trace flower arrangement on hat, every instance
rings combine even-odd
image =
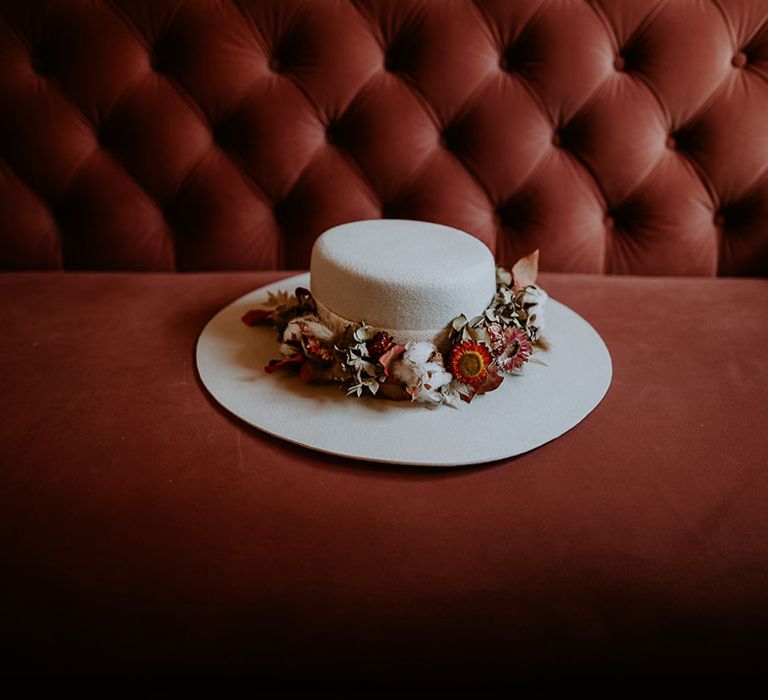
[[[498,267],[496,273],[496,294],[483,313],[471,319],[462,314],[453,320],[446,329],[447,342],[441,348],[430,342],[399,343],[388,332],[376,329],[362,322],[335,331],[319,319],[315,302],[309,290],[299,287],[292,296],[283,291],[269,294],[267,307],[249,311],[241,318],[247,326],[270,325],[277,329],[281,359],[271,360],[264,370],[269,374],[286,368],[297,371],[302,380],[309,382],[329,382],[342,384],[350,396],[374,395],[396,400],[410,400],[434,407],[443,404],[458,408],[460,401],[470,402],[476,396],[498,388],[506,375],[518,373],[527,362],[541,362],[533,356],[535,349],[546,350],[546,343],[541,336],[547,293],[535,284],[539,256],[538,250],[520,260],[509,270]]]

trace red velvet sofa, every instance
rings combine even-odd
[[[105,0],[0,2],[0,268],[0,438],[3,586],[4,673],[39,679],[159,679],[223,687],[234,680],[250,687],[343,684],[473,687],[547,683],[553,679],[675,676],[689,679],[762,674],[768,654],[768,169],[768,1],[764,0],[393,0]],[[218,407],[197,380],[192,353],[200,330],[217,310],[240,294],[307,266],[312,242],[324,229],[342,222],[376,217],[430,220],[459,227],[484,240],[505,265],[536,247],[542,251],[542,285],[598,328],[614,358],[614,383],[597,411],[564,437],[521,457],[479,468],[424,471],[358,463],[313,453],[253,431]]]

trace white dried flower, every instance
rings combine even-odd
[[[406,386],[406,390],[414,401],[439,404],[443,402],[442,388],[450,384],[453,376],[443,367],[442,357],[433,344],[427,342],[407,343],[402,356],[393,364],[390,370],[392,378]]]
[[[376,377],[376,366],[368,359],[360,357],[349,352],[347,359],[347,365],[353,368],[357,372],[372,377]]]
[[[437,352],[436,348],[432,343],[426,342],[410,342],[405,345],[405,350],[403,356],[403,360],[415,367],[426,364]]]
[[[302,331],[301,326],[303,322],[316,319],[311,315],[308,314],[303,316],[299,316],[290,320],[287,324],[283,333],[282,340],[284,343],[289,342],[299,342],[301,339],[301,335]]]
[[[360,398],[365,390],[369,391],[373,395],[377,394],[379,387],[379,383],[376,379],[370,378],[361,380],[357,383],[349,387],[347,391],[347,395],[355,395]]]
[[[312,335],[319,341],[328,344],[332,344],[336,338],[336,333],[327,326],[318,320],[314,315],[300,317],[300,323],[303,333]]]
[[[353,338],[359,343],[364,343],[372,338],[375,334],[376,330],[372,327],[368,325],[363,321],[357,329],[353,332]]]
[[[423,366],[424,372],[420,378],[420,382],[418,393],[412,396],[413,400],[426,403],[442,403],[444,400],[442,389],[450,384],[452,380],[452,376],[442,365],[435,362],[428,362]]]

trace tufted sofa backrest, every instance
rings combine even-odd
[[[178,270],[307,267],[312,243],[325,228],[350,220],[385,217],[432,220],[472,232],[506,263],[538,246],[545,269],[612,273],[722,275],[768,275],[768,0],[58,0],[2,0],[0,12],[0,268]]]

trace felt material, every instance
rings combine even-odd
[[[311,265],[311,289],[317,300],[337,316],[385,329],[398,330],[397,337],[427,331],[435,336],[462,312],[469,318],[482,313],[492,299],[496,289],[494,259],[487,246],[468,234],[453,228],[426,222],[399,220],[371,220],[349,223],[326,231],[313,246]]]
[[[375,329],[387,332],[392,336],[397,338],[402,344],[408,343],[429,342],[442,349],[448,343],[450,334],[449,327],[414,330],[396,329],[377,325]],[[357,321],[341,316],[332,311],[324,304],[315,298],[318,317],[330,328],[340,333],[349,325]]]
[[[431,410],[421,403],[347,397],[338,385],[322,386],[306,384],[293,373],[267,374],[263,368],[270,360],[279,356],[273,328],[247,328],[240,319],[248,310],[264,305],[270,292],[309,286],[311,275],[303,274],[252,292],[232,302],[207,324],[197,344],[197,369],[206,388],[226,408],[250,424],[283,439],[332,454],[378,462],[440,467],[476,464],[507,458],[531,450],[563,434],[581,421],[602,400],[611,380],[611,358],[601,338],[586,321],[556,301],[549,300],[550,327],[546,338],[550,347],[547,352],[536,352],[534,357],[547,365],[528,363],[520,375],[506,377],[499,388],[455,409],[444,406]],[[515,420],[508,418],[514,410]]]
[[[433,687],[506,683],[580,673],[674,674],[691,678],[764,669],[768,629],[768,281],[541,275],[541,286],[591,322],[611,349],[615,379],[604,401],[575,430],[525,455],[481,468],[439,471],[387,467],[327,456],[274,439],[232,417],[207,395],[194,374],[194,343],[208,320],[234,298],[277,279],[278,273],[163,275],[38,273],[0,275],[0,514],[4,568],[0,612],[5,646],[0,662],[4,673],[162,675],[200,684],[206,676],[260,683],[399,682],[422,678]]]

